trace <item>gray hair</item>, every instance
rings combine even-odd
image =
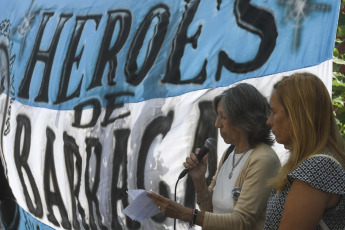
[[[270,113],[270,107],[266,98],[252,85],[245,83],[241,83],[226,90],[214,98],[214,106],[217,113],[218,102],[222,103],[228,122],[233,126],[245,132],[247,135],[249,146],[253,148],[262,143],[272,146],[274,142],[271,133],[271,127],[266,124],[268,118]]]

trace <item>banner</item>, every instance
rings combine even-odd
[[[7,209],[4,227],[10,229],[52,229],[172,229],[173,219],[158,215],[144,222],[135,222],[121,213],[130,202],[126,190],[131,189],[153,190],[171,199],[175,196],[175,184],[185,158],[196,148],[202,146],[208,137],[216,137],[218,144],[217,154],[209,154],[208,182],[215,173],[219,159],[226,147],[214,126],[216,116],[212,103],[213,98],[227,88],[238,82],[247,82],[254,85],[269,99],[273,84],[283,76],[298,71],[308,71],[320,76],[331,93],[332,71],[332,56],[340,4],[340,0],[173,0],[151,0],[147,1],[127,0],[118,1],[110,0],[30,0],[0,0],[0,73],[1,158],[5,173],[16,201],[1,204],[2,213]],[[178,202],[189,207],[195,207],[195,192],[191,179],[187,177],[179,182],[176,193]],[[286,156],[281,146],[275,145],[276,149],[283,163]],[[186,228],[188,223],[177,221],[177,229]]]

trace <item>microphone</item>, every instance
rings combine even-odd
[[[199,152],[196,156],[199,162],[210,150],[214,151],[216,148],[217,143],[215,139],[213,138],[208,138],[205,142],[204,146],[201,148]],[[178,178],[179,179],[183,178],[189,171],[188,167],[187,169],[186,167],[180,174]]]

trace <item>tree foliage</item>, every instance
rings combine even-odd
[[[335,45],[333,55],[333,71],[332,94],[332,101],[334,109],[338,127],[342,136],[345,138],[345,108],[344,104],[345,94],[345,7],[344,9],[345,4],[345,0],[341,0],[341,5],[339,14],[339,18],[336,37]]]

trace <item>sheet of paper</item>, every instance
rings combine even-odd
[[[124,214],[128,216],[133,220],[139,221],[143,221],[151,217],[160,213],[161,212],[157,207],[152,201],[146,194],[147,192],[144,190],[140,189],[138,190],[128,190],[127,192],[129,195],[133,200],[133,202],[128,205],[123,211]]]

